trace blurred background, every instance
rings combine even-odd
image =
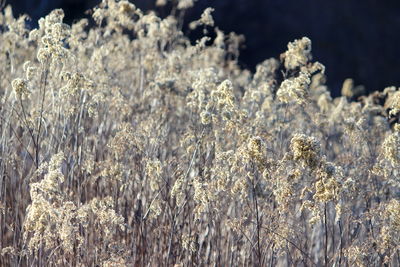
[[[327,83],[335,97],[339,94],[343,81],[347,78],[354,78],[354,85],[364,85],[368,91],[383,90],[386,86],[400,85],[400,0],[394,0],[281,0],[198,0],[194,7],[188,11],[185,17],[185,23],[198,19],[205,8],[210,6],[216,9],[213,14],[216,25],[226,33],[233,31],[246,37],[239,60],[243,67],[254,70],[256,65],[266,59],[272,57],[278,58],[281,53],[285,51],[288,42],[306,35],[312,40],[314,59],[326,65]],[[55,8],[63,8],[66,15],[65,21],[68,23],[85,16],[84,12],[98,4],[100,0],[5,0],[6,4],[12,4],[14,15],[26,13],[32,18],[31,25],[35,27],[37,20]],[[154,7],[154,0],[132,0],[134,4],[143,10],[156,9],[160,16],[165,16],[169,11]],[[198,33],[191,33],[190,38],[198,38]]]

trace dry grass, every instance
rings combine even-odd
[[[189,25],[203,28],[205,36],[193,44],[180,31],[185,10],[194,4],[191,0],[174,1],[173,15],[162,19],[151,13],[145,14],[127,1],[106,0],[92,12],[96,25],[89,28],[87,19],[70,26],[63,23],[63,10],[55,10],[39,22],[40,28],[30,31],[25,28],[25,17],[14,19],[9,6],[0,14],[0,253],[0,266],[398,266],[400,262],[400,125],[395,123],[399,119],[400,91],[394,87],[355,100],[360,91],[349,79],[344,84],[342,97],[332,99],[325,84],[324,65],[312,60],[311,42],[307,37],[290,43],[280,59],[269,59],[259,64],[254,74],[237,66],[238,47],[243,38],[232,33],[227,35],[215,28],[211,9],[206,9],[201,18]],[[214,40],[206,35],[215,30]]]

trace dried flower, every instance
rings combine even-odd
[[[308,88],[311,82],[309,74],[301,72],[298,77],[287,79],[283,81],[279,88],[277,92],[277,96],[280,101],[287,103],[294,100],[299,104],[305,104],[308,94]]]
[[[211,14],[214,10],[213,8],[206,8],[203,12],[200,19],[196,21],[191,22],[189,26],[191,29],[195,29],[197,27],[202,25],[207,26],[214,26],[214,20]]]
[[[29,95],[30,91],[28,89],[27,81],[19,78],[17,78],[13,80],[11,84],[18,98],[22,98],[28,95]]]
[[[304,66],[312,59],[311,52],[311,40],[306,37],[301,38],[303,39],[299,39],[292,42],[289,42],[288,46],[288,50],[281,56],[284,61],[285,68],[289,70],[295,69],[299,67]]]
[[[320,145],[318,141],[314,137],[310,137],[303,134],[295,134],[290,141],[291,145],[291,149],[293,153],[295,160],[300,160],[313,169],[318,164],[320,156]]]
[[[400,162],[400,136],[399,132],[395,132],[386,137],[382,145],[383,154],[385,158],[389,160],[393,166],[397,166]]]
[[[178,3],[177,8],[182,10],[187,9],[193,7],[194,3],[193,0],[179,0]]]

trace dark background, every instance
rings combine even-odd
[[[217,26],[225,32],[233,31],[246,36],[246,41],[240,56],[240,64],[245,67],[254,70],[256,64],[270,57],[279,57],[280,53],[284,52],[288,42],[306,35],[312,40],[314,60],[318,60],[326,66],[327,82],[333,94],[338,95],[344,79],[353,78],[356,85],[360,84],[364,85],[368,91],[382,90],[388,86],[400,84],[400,0],[301,0],[198,0],[194,8],[188,11],[186,18],[186,22],[198,19],[203,10],[209,6],[216,8],[213,14]],[[13,5],[14,15],[25,13],[30,14],[33,26],[39,18],[56,8],[63,8],[66,15],[66,22],[70,23],[74,20],[83,16],[85,10],[90,9],[100,1],[93,0],[83,1],[77,0],[9,0],[5,3]],[[143,10],[154,8],[154,0],[137,0],[132,2]],[[165,10],[158,9],[160,15],[167,14]]]

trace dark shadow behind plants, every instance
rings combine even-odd
[[[27,30],[23,17],[15,20],[8,6],[1,14],[0,57],[0,93],[1,98],[0,233],[0,265],[9,266],[226,266],[238,265],[271,266],[395,266],[399,264],[400,205],[399,200],[400,126],[390,121],[400,115],[400,91],[393,86],[367,96],[357,103],[348,101],[360,90],[349,82],[342,88],[343,96],[332,98],[325,83],[325,66],[312,59],[310,38],[304,37],[290,42],[279,59],[269,58],[258,65],[254,74],[237,65],[237,56],[242,38],[234,34],[225,34],[215,27],[211,9],[206,9],[199,18],[189,24],[193,28],[207,29],[205,35],[215,31],[215,39],[203,36],[193,44],[181,31],[181,14],[193,5],[191,0],[174,1],[175,16],[158,17],[153,13],[144,13],[128,1],[105,1],[92,11],[92,17],[97,26],[90,27],[85,19],[70,25],[63,23],[64,12],[58,8],[39,21],[38,29]]]

